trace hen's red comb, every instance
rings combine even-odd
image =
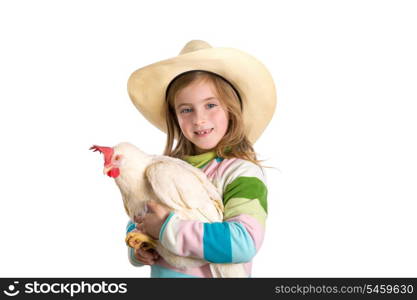
[[[105,166],[111,163],[111,159],[113,155],[114,151],[113,148],[109,147],[94,145],[93,146],[89,148],[89,150],[93,150],[94,152],[99,151],[99,152],[104,154],[104,160],[105,160],[104,164]]]

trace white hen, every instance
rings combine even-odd
[[[104,166],[104,171],[108,176],[113,177],[121,192],[126,211],[133,222],[134,217],[144,213],[147,201],[152,200],[158,201],[173,211],[185,220],[197,220],[203,222],[223,222],[223,205],[221,196],[215,187],[202,171],[179,159],[160,155],[148,155],[130,143],[120,143],[112,148],[93,145],[90,149],[103,153],[105,161]],[[142,247],[154,247],[163,258],[170,264],[178,268],[200,267],[208,262],[198,258],[178,256],[166,249],[159,241],[155,241],[139,232],[129,233],[126,239],[128,245],[135,248]],[[213,277],[247,277],[243,264],[217,264],[211,263],[210,266]]]

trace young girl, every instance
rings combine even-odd
[[[182,220],[174,213],[153,201],[148,204],[149,211],[145,216],[136,218],[137,224],[128,223],[128,232],[136,227],[161,242],[165,247],[177,255],[197,257],[213,263],[244,263],[247,276],[251,275],[252,259],[259,250],[263,240],[267,213],[267,189],[263,171],[256,157],[252,144],[259,137],[271,118],[275,107],[275,91],[272,79],[265,67],[252,57],[235,49],[213,48],[203,41],[192,41],[187,44],[178,57],[148,66],[133,73],[129,81],[129,91],[133,102],[146,118],[167,133],[167,141],[164,154],[170,156],[182,159],[201,169],[217,188],[223,197],[224,209],[224,221],[220,223],[203,223],[199,221]],[[151,265],[151,277],[213,277],[208,264],[198,268],[178,269],[168,264],[154,251],[134,250],[129,247],[129,257],[132,264],[137,266],[145,264]],[[242,67],[252,67],[243,74],[239,72]],[[165,126],[161,126],[161,121],[165,121]],[[160,90],[166,93],[161,97]],[[174,146],[174,137],[177,141]]]

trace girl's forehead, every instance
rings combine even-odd
[[[190,104],[194,104],[205,101],[211,98],[212,100],[213,98],[217,99],[217,93],[215,87],[213,83],[209,81],[197,81],[191,83],[187,86],[182,89],[176,94],[175,101],[175,105],[183,104],[187,103]]]

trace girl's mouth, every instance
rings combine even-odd
[[[201,130],[198,131],[194,131],[194,135],[195,134],[199,137],[203,137],[208,135],[215,129],[213,128],[209,129]]]

